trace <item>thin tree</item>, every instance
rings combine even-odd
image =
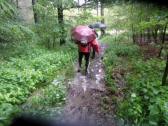
[[[87,0],[85,0],[84,9],[85,10],[86,10],[87,2]]]
[[[79,8],[80,4],[80,0],[78,0],[78,12],[79,14],[79,10],[80,6]]]
[[[101,22],[104,23],[105,22],[104,19],[104,4],[102,0],[101,3],[101,15],[102,19]]]
[[[35,9],[35,6],[37,2],[37,0],[32,0],[33,9],[34,15],[34,22],[37,23],[39,22],[38,15]]]
[[[166,85],[166,82],[168,74],[168,53],[167,55],[166,66],[164,72],[162,80],[162,85]]]
[[[105,23],[104,16],[104,4],[103,0],[101,0],[100,6],[101,4],[101,11],[100,9],[101,13],[101,18],[102,16],[101,23],[105,24],[103,23]],[[101,30],[101,35],[102,37],[105,33],[105,30],[103,28],[99,29]]]
[[[97,17],[99,16],[99,1],[96,1],[96,5]]]
[[[153,38],[154,38],[154,42],[157,43],[158,31],[159,30],[157,26],[158,25],[156,25],[152,32]]]
[[[16,4],[17,8],[19,8],[19,4],[18,0],[16,0]]]
[[[63,8],[63,5],[62,0],[59,0],[57,6],[58,18],[58,22],[60,26],[61,30],[60,43],[60,45],[62,45],[66,42],[65,39],[64,34],[65,36],[64,22]]]
[[[163,49],[164,47],[165,37],[167,28],[168,22],[167,22],[164,27],[162,34],[162,40],[161,38],[162,42],[161,46],[158,57],[160,57]]]

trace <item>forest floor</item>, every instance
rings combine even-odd
[[[80,124],[96,126],[115,126],[115,117],[116,119],[115,112],[115,105],[113,101],[112,102],[111,94],[106,87],[105,82],[105,73],[104,71],[102,58],[104,54],[107,47],[107,45],[103,44],[101,44],[101,48],[102,50],[100,56],[91,61],[89,68],[89,72],[88,76],[85,76],[81,73],[76,73],[75,77],[69,82],[69,86],[67,99],[66,104],[64,110],[64,121],[70,123],[74,124],[74,123],[79,125]],[[75,70],[77,71],[77,69],[75,66]]]

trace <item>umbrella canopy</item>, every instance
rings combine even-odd
[[[92,29],[87,26],[79,26],[75,27],[72,31],[72,38],[75,40],[80,41],[84,41],[89,42],[94,40],[95,38],[96,40],[96,36]]]
[[[89,25],[89,27],[94,28],[106,29],[108,27],[106,25],[100,22],[97,22],[97,23]]]

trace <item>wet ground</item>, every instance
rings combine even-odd
[[[106,88],[104,80],[105,76],[105,75],[103,67],[102,58],[104,54],[105,50],[107,46],[105,44],[101,44],[101,48],[102,50],[100,55],[93,60],[91,60],[89,68],[89,72],[88,76],[84,76],[82,73],[76,73],[76,74],[73,80],[69,82],[69,89],[68,93],[67,100],[64,110],[64,122],[69,123],[78,123],[78,125],[82,123],[83,122],[88,124],[86,125],[99,126],[115,126],[115,117],[114,112],[115,106],[110,97],[107,93],[108,92]],[[77,72],[77,68],[75,68],[76,70]]]

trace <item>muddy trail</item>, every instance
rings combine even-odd
[[[106,88],[104,79],[105,77],[105,73],[103,67],[102,58],[107,47],[105,44],[101,44],[101,53],[99,57],[97,57],[93,60],[91,60],[89,68],[89,72],[88,76],[85,76],[81,73],[76,73],[76,74],[73,80],[69,82],[69,88],[68,92],[67,101],[64,110],[64,120],[65,122],[78,124],[87,123],[87,125],[98,126],[115,126],[115,113],[114,115],[115,106],[110,97]],[[77,68],[74,69],[77,71]]]

